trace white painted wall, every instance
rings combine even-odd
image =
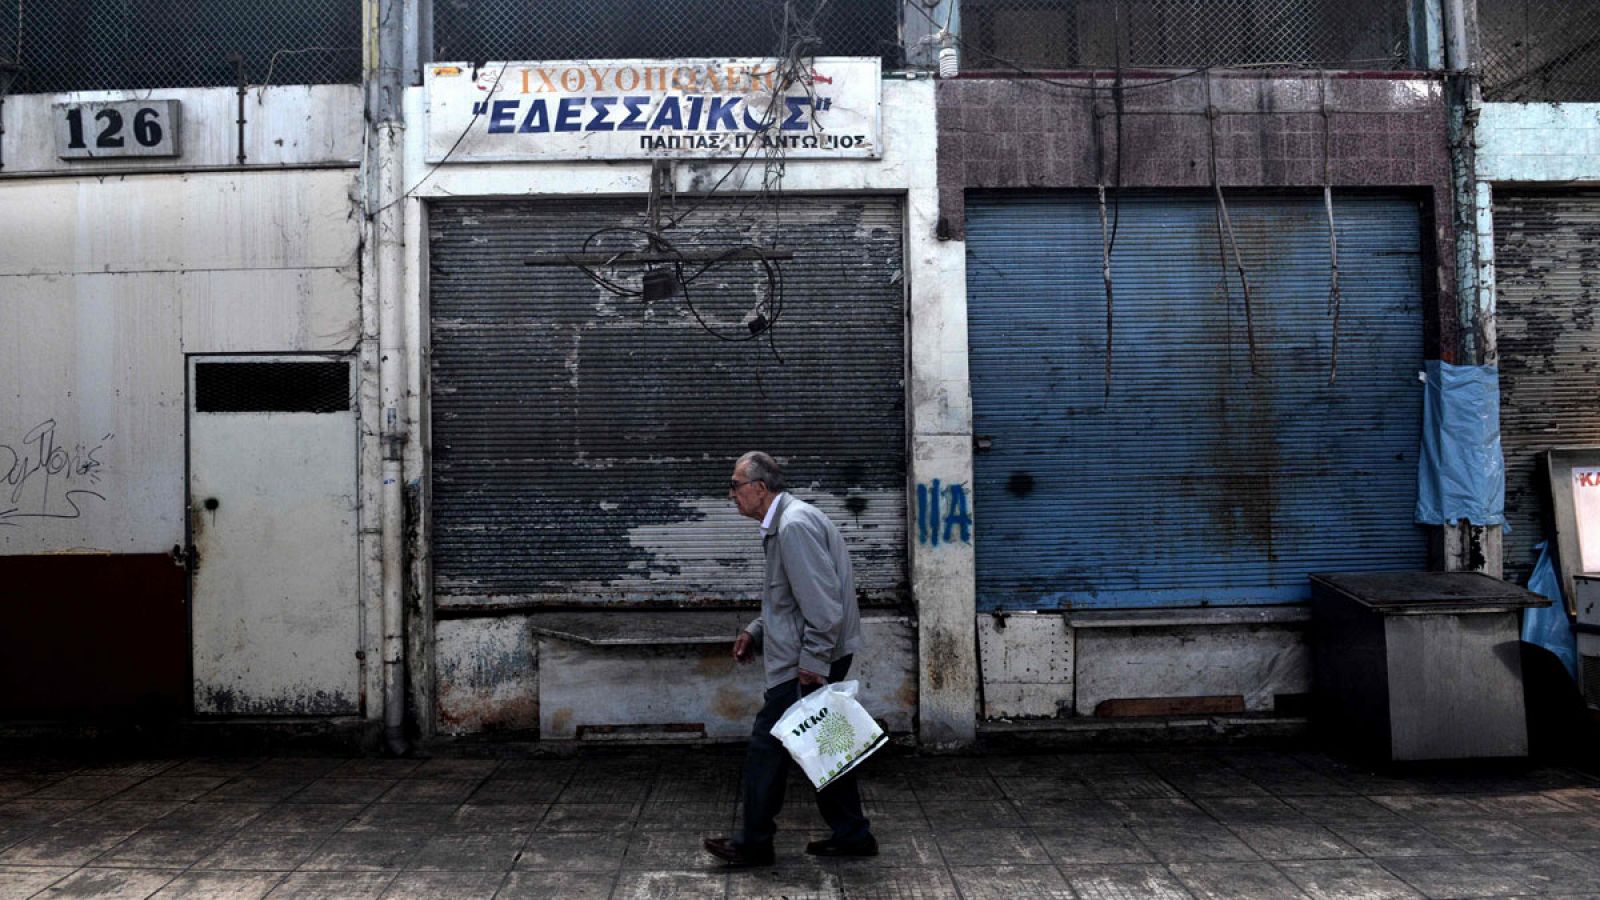
[[[904,195],[906,206],[906,277],[910,292],[908,332],[911,497],[917,484],[939,479],[943,485],[971,486],[971,413],[966,354],[965,264],[963,243],[937,240],[937,140],[933,81],[889,79],[882,82],[882,158],[878,160],[792,160],[787,163],[781,190],[796,192],[890,192]],[[977,675],[973,555],[970,541],[912,548],[912,586],[918,613],[922,737],[927,743],[956,745],[975,736]],[[422,201],[432,197],[644,195],[649,191],[650,166],[642,163],[447,163],[433,168],[423,163],[427,141],[425,91],[416,87],[407,93],[406,183],[411,195],[408,224],[422,221]],[[409,371],[425,374],[425,248],[413,239],[408,259],[411,309],[424,311],[411,321]],[[684,162],[673,170],[675,188],[684,194],[704,190],[724,179],[727,162]],[[718,187],[719,194],[759,190],[762,171],[756,167],[737,170]],[[407,477],[427,472],[424,441],[407,447]],[[425,422],[425,399],[420,392],[408,414],[414,423]],[[432,581],[424,566],[415,573],[425,592]]]
[[[360,224],[356,168],[170,172],[171,162],[116,164],[122,174],[91,176],[75,171],[48,177],[15,175],[24,166],[45,166],[50,104],[63,96],[9,97],[5,105],[7,166],[0,180],[0,323],[0,518],[0,555],[85,549],[119,553],[163,553],[184,540],[184,353],[319,351],[352,349],[360,336]],[[353,88],[274,89],[266,94],[282,124],[279,159],[301,163],[328,162],[331,155],[359,153],[360,97]],[[211,164],[235,114],[214,102],[232,91],[173,91],[195,102],[185,113],[191,148],[183,165]],[[42,450],[56,471],[36,470]],[[54,422],[45,445],[40,425]]]

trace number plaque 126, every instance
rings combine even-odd
[[[54,104],[57,155],[64,159],[97,159],[131,157],[174,157],[179,155],[179,127],[180,103],[176,100],[153,100]]]

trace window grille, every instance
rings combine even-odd
[[[1410,40],[1405,3],[1400,0],[963,0],[959,28],[964,70],[997,72],[1095,67],[1309,66],[1346,69],[1388,70],[1408,68]]]
[[[464,61],[738,57],[787,56],[802,38],[807,39],[804,56],[878,56],[890,67],[902,60],[899,36],[901,0],[633,0],[543,0],[537,4],[521,0],[433,0],[434,60]]]
[[[1569,0],[1480,0],[1478,8],[1482,71],[1482,88],[1485,99],[1506,102],[1600,102],[1600,10],[1591,2],[1573,2]]]
[[[319,413],[348,411],[352,401],[349,363],[321,361],[275,362],[202,362],[195,365],[195,410],[204,413],[239,412],[304,412]]]
[[[242,74],[248,85],[357,83],[361,73],[361,0],[279,0],[243,4],[226,0],[0,0],[0,61],[21,67],[10,93],[50,93],[83,90],[128,90],[235,85]]]

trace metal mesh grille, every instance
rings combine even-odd
[[[1313,65],[1358,69],[1399,69],[1408,66],[1408,31],[1405,4],[1396,0],[964,0],[960,36],[964,50],[962,68],[973,71],[1117,66],[1176,67],[1269,65]]]
[[[1569,0],[1479,0],[1479,18],[1483,92],[1486,99],[1500,101],[1600,102],[1600,7],[1591,2],[1573,2]]]
[[[51,93],[77,90],[140,89],[233,85],[238,82],[240,65],[249,84],[298,84],[353,83],[361,78],[360,0],[281,0],[269,3],[243,3],[213,0],[0,0],[0,62],[18,62],[22,68],[11,93]]]
[[[1581,658],[1581,670],[1583,693],[1586,699],[1592,705],[1600,705],[1600,656],[1584,655]]]
[[[534,60],[786,55],[803,41],[805,55],[879,56],[892,66],[900,61],[898,0],[853,0],[828,3],[812,0],[666,0],[597,3],[592,0],[547,0],[533,5],[522,0],[434,0],[434,59],[446,61]]]
[[[255,362],[197,363],[195,369],[195,408],[197,412],[307,412],[318,413],[347,411],[350,407],[351,391],[349,368],[347,362]]]

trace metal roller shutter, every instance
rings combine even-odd
[[[442,607],[508,604],[705,604],[758,598],[761,550],[756,524],[739,517],[726,491],[733,460],[745,449],[766,449],[785,462],[795,492],[831,514],[851,544],[858,585],[866,600],[898,598],[906,591],[906,547],[902,215],[896,199],[785,197],[779,206],[752,199],[716,198],[695,209],[668,237],[681,249],[722,249],[748,242],[794,250],[795,260],[782,264],[784,308],[774,332],[780,364],[767,340],[727,343],[704,331],[681,297],[646,304],[607,293],[574,268],[524,266],[528,256],[576,252],[586,237],[602,227],[645,225],[643,199],[448,201],[430,206],[430,277],[433,557],[437,603]],[[711,326],[736,335],[766,288],[758,264],[729,262],[691,283],[689,300]],[[612,235],[600,247],[638,246],[642,238]]]
[[[1343,298],[1337,381],[1330,385],[1329,238],[1320,196],[1237,197],[1228,204],[1251,284],[1260,376],[1251,376],[1242,295],[1236,278],[1223,298],[1215,210],[1209,195],[1126,196],[1120,201],[1114,264],[1115,305],[1114,372],[1108,401],[1104,376],[1106,329],[1098,204],[1091,195],[971,195],[968,207],[968,286],[975,434],[993,444],[976,455],[975,516],[979,603],[982,609],[1225,605],[1303,601],[1309,572],[1426,569],[1426,532],[1413,524],[1421,406],[1423,330],[1418,203],[1394,198],[1336,197]]]
[[[1548,481],[1541,458],[1543,451],[1556,447],[1600,445],[1600,415],[1595,406],[1600,393],[1600,333],[1596,329],[1596,313],[1600,306],[1600,192],[1505,192],[1494,190],[1496,321],[1500,362],[1502,448],[1506,464],[1506,517],[1510,528],[1503,545],[1506,578],[1524,582],[1533,564],[1532,545],[1553,534],[1549,527]]]

